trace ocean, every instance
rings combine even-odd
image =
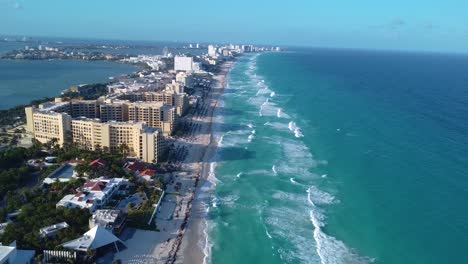
[[[468,243],[468,212],[464,201],[468,195],[468,79],[468,57],[464,55],[297,48],[289,52],[242,56],[231,72],[220,112],[216,119],[216,136],[219,141],[218,154],[212,159],[210,180],[215,185],[211,200],[206,205],[207,215],[206,231],[209,243],[205,246],[206,262],[227,264],[236,263],[465,263],[465,248]]]

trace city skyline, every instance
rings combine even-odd
[[[0,0],[0,24],[7,25],[0,28],[0,35],[15,35],[122,40],[173,41],[183,42],[250,43],[255,44],[344,48],[464,52],[468,52],[468,23],[464,23],[463,11],[468,7],[468,3],[456,0],[434,2],[429,4],[423,1],[380,3],[364,0],[346,3],[294,0],[282,5],[264,1],[249,2],[242,0],[231,3],[220,3],[212,0],[194,3],[187,1],[179,1],[175,4],[140,0],[129,5],[123,1],[102,1],[95,3],[87,0],[75,3],[47,0],[41,2],[28,0]]]

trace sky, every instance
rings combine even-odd
[[[324,47],[462,52],[468,54],[468,0],[394,0],[390,1],[360,0],[235,0],[228,1],[216,0],[179,0],[175,1],[143,0],[0,0],[0,34],[7,35],[45,36],[108,39],[174,41],[193,42],[221,42]]]

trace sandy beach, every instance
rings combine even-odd
[[[209,175],[211,158],[216,154],[217,142],[214,136],[213,120],[217,112],[220,98],[224,91],[228,73],[235,62],[227,62],[222,65],[222,71],[213,77],[213,83],[210,90],[191,116],[185,117],[185,122],[189,122],[190,131],[181,138],[177,139],[175,143],[178,149],[183,149],[185,153],[179,162],[181,166],[181,171],[173,175],[171,183],[167,186],[166,193],[156,217],[156,222],[159,232],[152,231],[136,230],[126,233],[124,240],[127,248],[115,254],[115,259],[119,259],[124,263],[203,263],[205,256],[203,251],[205,238],[203,227],[205,210],[202,206],[203,194],[201,188],[207,181]]]

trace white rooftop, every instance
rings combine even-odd
[[[57,204],[57,206],[65,206],[68,204],[73,204],[81,208],[91,208],[95,202],[100,202],[106,198],[110,197],[121,185],[125,184],[128,180],[121,178],[114,178],[108,179],[100,178],[98,179],[94,179],[87,182],[84,185],[81,192],[64,196]]]
[[[45,237],[46,236],[48,236],[54,234],[60,230],[64,229],[70,226],[65,222],[61,222],[50,226],[45,227],[40,229],[40,234]]]
[[[85,252],[89,250],[94,250],[112,243],[119,242],[124,243],[109,231],[102,227],[98,225],[88,231],[81,237],[77,239],[62,244],[63,247],[76,251],[83,251]]]

